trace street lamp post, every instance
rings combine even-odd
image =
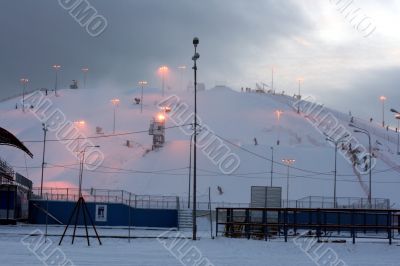
[[[58,80],[58,71],[60,70],[61,66],[56,64],[52,66],[55,71],[55,95],[57,96]]]
[[[349,124],[350,127],[357,128],[353,131],[357,133],[362,133],[368,136],[369,146],[369,161],[368,165],[369,169],[369,192],[368,199],[370,207],[372,206],[372,166],[371,168],[372,160],[372,152],[371,141],[371,137],[369,131],[365,129],[358,127],[353,124]]]
[[[340,138],[336,140],[326,134],[325,133],[326,139],[326,140],[332,142],[335,146],[334,171],[334,208],[338,207],[337,206],[337,155],[338,145],[341,143],[345,142],[345,139],[350,136],[348,135],[350,134],[346,134]]]
[[[120,101],[119,99],[115,98],[116,99],[112,99],[111,101],[114,107],[113,112],[113,134],[115,134],[116,116],[116,107],[119,105]]]
[[[198,60],[200,56],[197,52],[197,47],[199,43],[199,40],[196,36],[193,40],[194,50],[194,54],[192,58],[194,62],[193,71],[194,69],[194,162],[193,185],[193,218],[192,216],[193,222],[193,234],[192,239],[195,240],[197,239],[197,221],[196,217],[197,209],[196,211],[197,197],[196,199],[197,193],[197,60]]]
[[[397,155],[400,155],[400,147],[399,149],[400,143],[400,122],[399,124],[400,120],[400,112],[399,112],[393,108],[389,110],[394,113],[395,113],[395,117],[397,121]]]
[[[164,98],[165,84],[165,75],[167,74],[168,70],[169,70],[167,66],[161,66],[159,69],[159,71],[162,77],[162,95]]]
[[[84,167],[85,153],[87,148],[98,148],[101,146],[97,145],[92,145],[88,146],[85,146],[83,150],[81,152],[80,172],[79,173],[79,197],[82,197],[82,189],[83,173]]]
[[[290,166],[294,164],[295,162],[295,160],[293,159],[282,159],[282,161],[287,167],[287,179],[286,196],[286,201],[287,209],[289,206],[289,182],[290,170]]]
[[[277,145],[281,144],[280,143],[280,133],[281,129],[280,124],[280,119],[283,113],[284,112],[280,110],[276,110],[275,113],[277,118],[278,128],[278,134]]]
[[[23,78],[21,78],[20,81],[22,85],[22,101],[23,105],[22,103],[23,112],[25,112],[25,95],[27,83],[29,82],[29,79]]]
[[[180,85],[183,92],[184,87],[183,89],[184,86],[182,85],[184,84],[183,79],[184,73],[187,67],[184,65],[180,66],[178,66],[178,70],[179,69],[181,73],[181,77],[179,78],[181,78],[180,83],[181,83]]]
[[[143,90],[144,86],[145,86],[149,83],[146,81],[139,81],[139,84],[141,88],[141,101],[140,99],[141,105],[141,114],[143,111]]]
[[[43,188],[44,170],[45,164],[45,156],[46,142],[46,138],[48,129],[46,124],[42,123],[44,133],[43,146],[42,160],[41,175],[41,180],[40,195],[42,198]]]
[[[84,85],[85,90],[86,88],[87,74],[89,70],[88,68],[83,68],[81,69],[83,73],[84,83],[83,81]]]
[[[397,121],[397,155],[399,155],[400,153],[400,148],[399,150],[400,142],[400,137],[399,133],[400,129],[399,130],[400,122],[399,124],[400,120],[400,114],[397,114],[395,117]]]
[[[192,134],[190,138],[190,146],[189,163],[189,172],[188,189],[188,210],[190,207],[191,190],[191,183],[192,167],[192,142],[194,134]]]
[[[387,98],[384,96],[380,96],[379,100],[380,99],[382,103],[382,127],[385,127],[385,118],[384,114],[385,108],[385,102]]]
[[[299,101],[301,98],[301,84],[302,80],[300,77],[298,80],[298,95],[297,97]],[[298,104],[297,112],[299,115],[300,111],[300,104]]]

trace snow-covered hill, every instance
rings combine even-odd
[[[198,189],[199,201],[206,201],[208,197],[208,187],[211,187],[213,201],[243,203],[249,202],[251,185],[269,185],[271,173],[271,145],[274,149],[273,185],[283,187],[283,195],[286,195],[286,168],[280,161],[285,158],[295,159],[294,168],[290,168],[290,199],[297,199],[307,196],[333,196],[334,149],[312,123],[310,117],[303,113],[299,114],[292,107],[294,100],[291,96],[237,92],[225,87],[219,87],[198,93],[198,110],[202,123],[223,139],[225,144],[240,158],[240,166],[235,172],[225,176],[199,148],[198,155]],[[109,87],[84,90],[60,90],[58,98],[51,94],[46,98],[52,103],[52,108],[59,108],[70,121],[85,121],[85,125],[76,126],[85,136],[96,137],[89,140],[99,146],[105,158],[101,166],[93,170],[86,169],[84,173],[84,187],[123,189],[139,194],[176,195],[188,197],[189,149],[190,137],[179,127],[167,129],[165,147],[151,152],[152,138],[147,132],[151,119],[160,111],[157,104],[162,99],[160,90],[145,88],[143,115],[140,111],[140,105],[134,104],[133,98],[140,97],[140,89],[117,90]],[[35,155],[31,160],[21,152],[5,146],[1,146],[1,154],[17,171],[33,180],[37,187],[40,183],[43,130],[40,120],[30,111],[23,113],[21,109],[14,109],[19,98],[0,103],[1,126],[16,134]],[[378,158],[372,174],[372,198],[389,198],[394,202],[400,202],[398,190],[400,165],[396,154],[397,133],[383,129],[377,124],[354,117],[355,124],[369,130],[372,136],[372,145]],[[77,187],[79,163],[74,153],[69,151],[62,142],[56,140],[56,133],[49,131],[46,151],[45,186]],[[338,183],[337,192],[339,197],[365,197],[368,189],[368,174],[357,176],[351,164],[338,154]],[[167,92],[175,95],[192,110],[193,102],[193,92]],[[332,114],[350,132],[348,125],[350,116],[324,107],[324,112]],[[116,136],[109,136],[113,130],[113,98],[120,98],[120,105],[116,109]],[[364,134],[351,133],[361,144],[368,148],[368,139]],[[167,118],[166,127],[176,126],[171,118]],[[96,133],[96,126],[103,129],[103,135]],[[278,120],[276,110],[283,112]],[[128,139],[132,147],[125,146]]]

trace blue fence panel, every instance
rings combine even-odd
[[[178,210],[150,209],[136,209],[132,207],[130,211],[127,205],[115,203],[95,203],[89,202],[87,205],[91,217],[96,225],[113,226],[129,226],[129,212],[131,215],[131,226],[144,227],[149,227],[172,228],[178,227]],[[49,201],[31,200],[29,206],[29,221],[33,224],[46,224],[46,215],[45,210],[60,221],[64,224],[67,224],[69,218],[75,206],[76,202],[58,201]],[[96,206],[106,206],[106,212],[104,221],[96,220]],[[79,214],[78,224],[83,226],[84,222],[82,209]],[[48,221],[49,224],[57,224],[57,222],[49,216]],[[89,223],[88,218],[87,221]]]

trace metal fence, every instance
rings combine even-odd
[[[198,202],[200,201],[196,202],[196,206],[197,210],[209,210],[211,204],[211,209],[213,210],[217,208],[246,208],[250,207],[250,203],[241,203],[221,202],[210,202],[212,203],[206,202]],[[188,201],[185,201],[181,200],[180,203],[180,209],[192,209],[193,207],[193,202],[190,202],[188,206]]]
[[[368,198],[347,197],[336,197],[336,208],[349,209],[390,209],[390,199],[372,198],[370,203]],[[309,196],[298,200],[288,200],[290,201],[282,200],[282,207],[291,208],[335,208],[334,198],[332,197]]]
[[[127,205],[135,208],[152,209],[179,209],[179,197],[173,196],[139,195],[134,194],[127,191],[121,190],[93,189],[82,189],[82,195],[87,202],[104,203],[118,203]],[[79,198],[79,190],[75,188],[43,188],[42,197],[40,195],[40,188],[33,188],[32,199],[43,199],[57,201],[77,201]]]

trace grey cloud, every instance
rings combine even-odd
[[[244,64],[257,59],[257,53],[268,51],[272,53],[278,40],[301,32],[305,32],[312,27],[297,5],[296,1],[267,1],[263,0],[245,1],[211,0],[204,1],[184,0],[152,0],[140,1],[118,0],[113,1],[103,0],[89,1],[103,16],[107,18],[109,25],[105,32],[94,39],[86,33],[55,0],[3,0],[0,12],[0,33],[2,37],[0,44],[1,59],[0,74],[1,97],[19,90],[18,79],[23,76],[29,77],[31,81],[30,87],[53,87],[54,77],[50,66],[55,63],[63,65],[60,77],[63,86],[67,86],[72,79],[81,78],[80,68],[87,65],[90,69],[89,82],[111,80],[121,86],[133,86],[139,79],[148,79],[157,87],[158,81],[155,75],[155,69],[161,64],[176,66],[183,64],[190,66],[192,51],[191,39],[196,35],[200,38],[201,67],[200,78],[211,85],[216,80],[239,80]]]

